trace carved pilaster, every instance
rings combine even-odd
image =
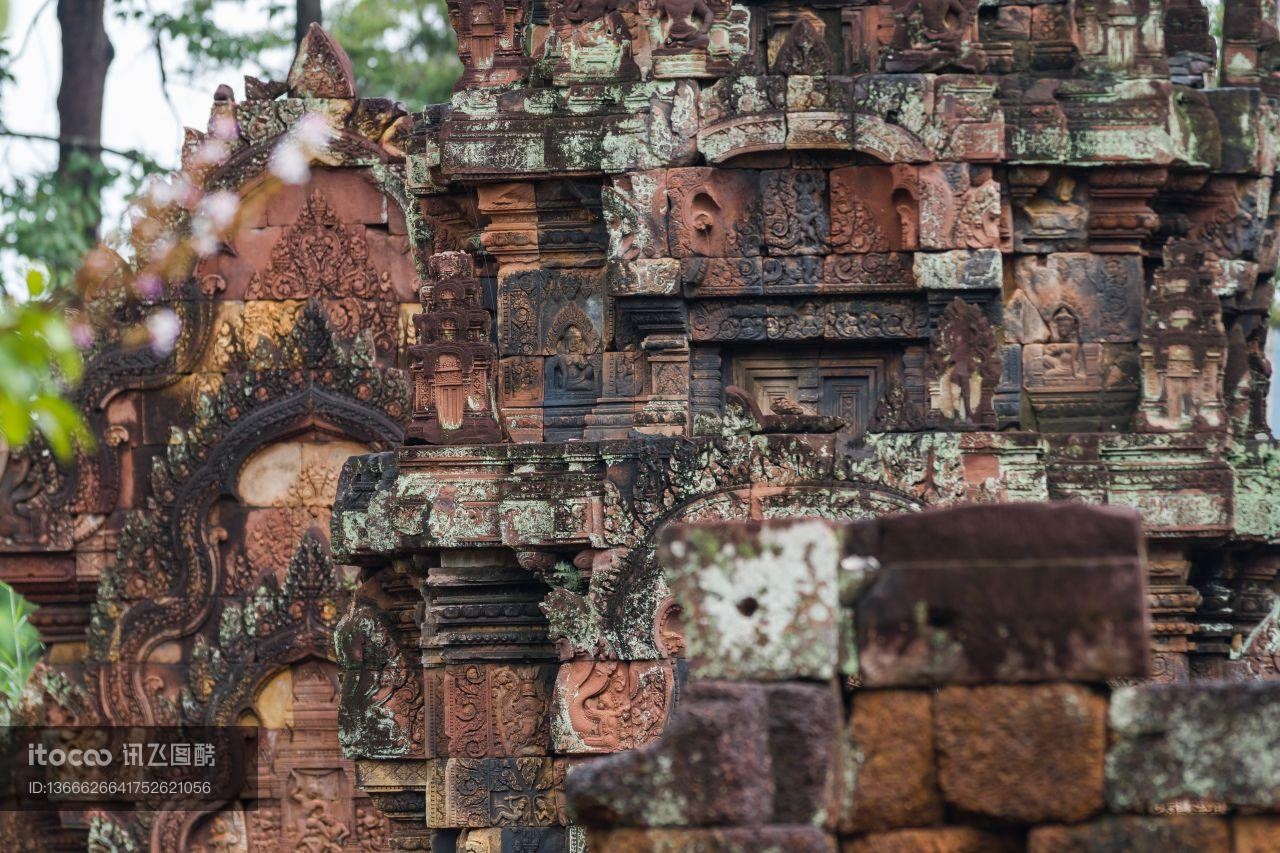
[[[524,48],[528,0],[450,0],[447,4],[450,23],[457,34],[458,54],[464,70],[453,88],[457,91],[485,87],[505,87],[521,81],[527,76],[531,61]]]
[[[412,347],[413,417],[406,431],[406,440],[433,444],[489,443],[502,439],[495,405],[497,354],[490,340],[491,314],[483,305],[481,283],[475,276],[474,261],[463,252],[447,252],[432,256],[429,263],[429,283],[422,288],[422,313],[413,317],[418,343]]]
[[[1149,544],[1148,567],[1148,602],[1152,620],[1152,680],[1169,683],[1188,680],[1190,671],[1188,654],[1192,649],[1191,637],[1197,627],[1193,617],[1201,601],[1200,593],[1188,583],[1191,563],[1181,544],[1154,541]]]
[[[1147,205],[1165,181],[1168,173],[1162,169],[1105,169],[1092,172],[1089,178],[1089,195],[1090,207],[1088,223],[1090,250],[1095,252],[1134,253],[1141,251],[1144,242],[1160,223],[1160,216]]]

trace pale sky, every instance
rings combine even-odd
[[[141,22],[123,21],[108,12],[107,29],[115,50],[106,85],[103,144],[111,148],[140,150],[166,167],[177,167],[183,126],[205,129],[214,90],[221,81],[231,84],[239,97],[243,94],[242,75],[232,71],[191,82],[176,71],[185,59],[176,47],[167,45],[166,58],[173,109],[166,103],[161,87],[159,68],[148,30]],[[60,33],[55,14],[56,0],[12,0],[5,42],[17,54],[30,28],[30,39],[13,69],[16,82],[5,87],[0,102],[0,119],[11,130],[56,135],[58,126],[55,104],[60,78]],[[0,181],[54,165],[58,153],[54,144],[0,137]],[[267,19],[262,0],[246,0],[242,3],[220,4],[219,20],[228,31],[246,30],[262,26]],[[150,0],[145,6],[154,11],[174,11],[181,5],[180,0]],[[279,64],[287,63],[289,57],[281,57]],[[121,7],[113,2],[108,10]]]

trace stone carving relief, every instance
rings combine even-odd
[[[272,250],[270,265],[253,276],[248,285],[246,299],[300,300],[321,297],[334,330],[347,338],[368,332],[380,353],[394,352],[398,341],[399,307],[387,274],[375,271],[370,259],[368,246],[359,226],[340,221],[324,197],[317,191],[310,196],[294,224],[285,232]]]
[[[410,348],[414,394],[413,418],[406,432],[409,439],[427,443],[480,442],[498,440],[500,433],[495,410],[497,358],[489,336],[493,316],[483,307],[480,281],[475,277],[474,262],[466,253],[450,252],[431,256],[429,269],[430,283],[422,289],[423,311],[414,318],[418,342]]]
[[[942,420],[963,425],[978,425],[990,423],[994,416],[991,399],[1001,371],[993,330],[980,308],[957,297],[947,307],[938,321],[938,330],[930,354],[930,386],[931,408]]]

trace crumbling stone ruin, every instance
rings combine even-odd
[[[587,763],[567,777],[569,804],[592,849],[615,851],[791,851],[1004,853],[1274,851],[1280,843],[1280,776],[1275,767],[1280,686],[1275,680],[1131,683],[1149,674],[1146,566],[1139,517],[1130,510],[1073,505],[969,506],[839,525],[812,519],[672,526],[661,535],[660,558],[686,619],[690,677],[660,741]]]
[[[284,82],[249,80],[237,101],[228,86],[215,95],[213,118],[235,122],[232,158],[210,180],[249,201],[250,227],[161,298],[185,321],[175,354],[162,358],[108,339],[92,363],[80,402],[103,441],[71,469],[39,449],[10,454],[0,475],[0,574],[43,606],[37,616],[52,650],[36,687],[42,719],[257,724],[267,734],[256,808],[231,802],[207,813],[63,814],[41,824],[41,843],[63,849],[544,851],[829,849],[1239,849],[1273,831],[1278,744],[1260,729],[1280,658],[1280,456],[1266,437],[1270,366],[1263,354],[1277,253],[1272,211],[1278,69],[1274,9],[1258,0],[1228,0],[1220,51],[1200,0],[979,4],[976,0],[811,5],[641,0],[638,4],[450,0],[463,74],[450,104],[417,109],[356,95],[346,55],[314,28]],[[268,193],[272,146],[307,114],[323,115],[338,135],[308,186]],[[894,569],[894,558],[857,538],[882,529],[905,565],[934,545],[949,568],[928,575]],[[1051,501],[1136,511],[955,506]],[[775,534],[779,557],[762,566],[741,549]],[[678,529],[672,525],[749,520],[769,525]],[[1215,817],[1151,817],[1181,807]],[[755,587],[738,594],[740,557]]]

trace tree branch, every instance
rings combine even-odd
[[[53,0],[45,0],[34,14],[28,26],[17,52],[11,55],[10,62],[16,62],[25,52],[36,29],[39,20],[43,13],[53,5]]]
[[[123,150],[106,146],[97,141],[77,136],[41,134],[17,131],[0,125],[0,136],[36,141],[48,142],[73,147],[92,152],[114,155],[149,167],[160,168],[160,164],[138,150]]]
[[[166,103],[179,129],[183,126],[181,116],[169,90],[169,83],[162,40],[163,34],[162,28],[156,27],[154,31],[152,43],[158,66],[161,90]],[[150,14],[153,22],[158,18],[150,3],[146,3],[147,9]]]

